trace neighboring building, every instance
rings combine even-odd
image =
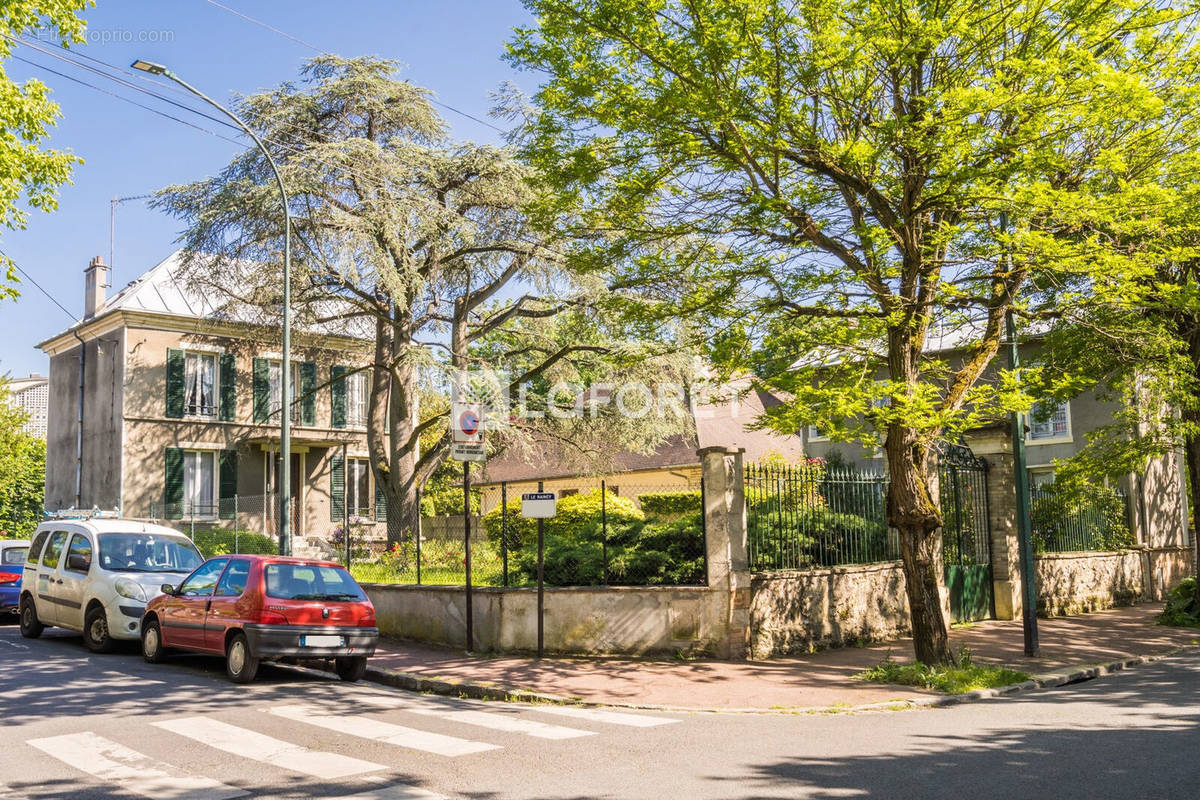
[[[47,432],[47,420],[49,393],[48,388],[49,379],[35,373],[25,378],[13,379],[9,381],[8,388],[12,404],[26,412],[30,416],[24,427],[27,433],[45,440]]]
[[[790,461],[803,458],[802,438],[797,435],[784,435],[754,427],[764,410],[779,405],[781,401],[769,392],[751,389],[721,402],[687,404],[692,417],[688,432],[670,437],[650,454],[631,452],[619,453],[603,465],[607,491],[636,500],[640,493],[700,490],[700,460],[697,450],[714,446],[745,449],[744,460],[754,462],[777,455]],[[503,454],[488,461],[476,486],[481,491],[481,509],[484,513],[500,504],[501,484],[507,484],[508,500],[519,499],[520,493],[535,490],[540,480],[545,490],[557,492],[560,497],[591,490],[601,486],[596,464],[587,469],[564,463],[545,450],[538,454],[517,456]]]
[[[175,520],[274,533],[278,504],[280,386],[286,373],[294,392],[292,448],[293,534],[325,537],[342,517],[342,502],[349,500],[354,515],[383,519],[387,512],[374,490],[365,441],[367,372],[353,372],[353,367],[370,361],[370,340],[349,334],[293,330],[293,362],[286,371],[280,363],[277,331],[244,321],[179,282],[180,254],[174,254],[106,300],[106,267],[98,256],[86,270],[86,306],[83,320],[39,345],[51,358],[46,508],[118,508],[128,517]]]

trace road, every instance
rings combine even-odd
[[[568,709],[478,702],[412,694],[368,684],[346,684],[316,671],[264,666],[257,683],[244,688],[225,681],[221,660],[181,655],[161,665],[144,664],[134,648],[102,657],[86,652],[79,637],[50,629],[41,640],[23,640],[14,625],[0,626],[0,798],[154,798],[158,800],[224,800],[237,797],[400,798],[860,798],[1100,798],[1190,796],[1200,776],[1196,745],[1200,740],[1200,656],[1179,657],[1085,684],[945,709],[826,715],[726,715]]]

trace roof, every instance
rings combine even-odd
[[[715,446],[742,448],[748,461],[759,460],[772,452],[787,457],[798,457],[803,454],[802,437],[753,428],[764,410],[782,404],[781,399],[765,390],[743,386],[726,402],[697,403],[693,408],[693,425],[688,433],[671,436],[651,453],[645,454],[629,451],[619,453],[606,463],[603,472],[614,473],[693,466],[700,463],[697,450]],[[482,482],[489,483],[579,476],[589,473],[577,465],[562,463],[549,447],[535,447],[528,456],[502,455],[486,462]]]
[[[186,534],[172,528],[145,521],[120,518],[102,517],[77,517],[64,516],[56,518],[46,518],[38,528],[52,528],[56,525],[63,525],[67,524],[81,526],[95,534],[116,533],[147,533],[161,535],[171,535],[187,538]]]
[[[246,308],[218,294],[198,290],[183,278],[185,251],[177,250],[125,286],[107,300],[94,316],[79,320],[67,329],[41,343],[38,347],[45,349],[46,345],[64,335],[121,311],[147,314],[184,320],[201,320],[249,325],[262,324],[260,320]],[[352,321],[344,324],[343,329],[335,330],[328,324],[311,328],[310,333],[364,339],[374,339],[370,325],[354,325]]]

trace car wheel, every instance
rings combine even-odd
[[[335,659],[335,670],[341,680],[349,682],[355,682],[360,680],[364,676],[367,665],[367,657],[348,657]]]
[[[239,632],[230,639],[226,649],[226,663],[227,675],[231,681],[241,684],[249,683],[255,679],[260,660],[252,655],[245,635]]]
[[[144,660],[149,663],[160,663],[164,660],[165,652],[162,642],[160,623],[153,619],[146,622],[142,627],[141,639],[142,643],[142,652]]]
[[[39,621],[34,603],[31,597],[27,595],[20,599],[19,622],[21,635],[26,638],[38,638],[43,632],[45,626]]]
[[[93,653],[108,653],[114,648],[114,642],[109,633],[106,614],[103,607],[96,605],[89,610],[85,618],[83,636],[85,644]]]

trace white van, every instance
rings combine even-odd
[[[114,640],[139,640],[140,622],[147,602],[160,593],[163,583],[176,585],[205,559],[185,535],[162,526],[130,520],[96,517],[67,518],[43,521],[33,535],[22,574],[19,608],[20,629],[23,636],[36,639],[48,625],[82,632],[85,644],[96,653],[111,650]]]

